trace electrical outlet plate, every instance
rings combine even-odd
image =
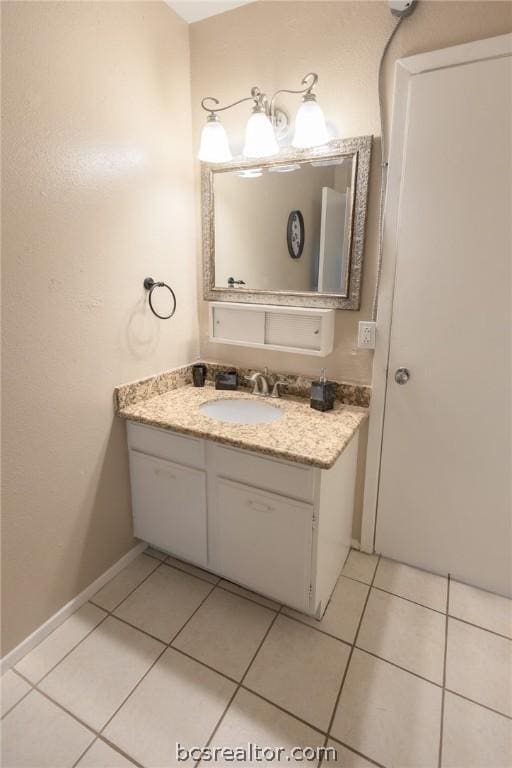
[[[360,321],[358,327],[358,345],[360,348],[375,349],[376,329],[376,323],[371,321]]]

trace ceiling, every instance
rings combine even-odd
[[[164,1],[179,15],[189,23],[192,23],[208,17],[216,15],[251,2],[253,0],[226,0],[218,2],[215,0],[184,0],[180,1],[168,0]]]

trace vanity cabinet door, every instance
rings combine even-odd
[[[130,449],[130,466],[134,528],[135,535],[153,545],[191,562],[206,565],[206,472],[189,468]]]
[[[231,481],[216,477],[213,482],[213,501],[209,510],[209,565],[212,570],[223,574],[226,578],[301,610],[308,610],[311,578],[311,562],[313,506]]]

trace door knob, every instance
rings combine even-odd
[[[394,378],[396,382],[400,385],[404,385],[409,381],[410,375],[410,371],[404,367],[399,367],[395,372]]]

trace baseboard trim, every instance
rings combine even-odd
[[[80,593],[60,609],[17,646],[4,656],[0,661],[0,674],[3,674],[14,665],[61,624],[93,595],[115,576],[142,552],[148,547],[147,542],[141,542],[136,545]]]
[[[353,538],[351,541],[351,548],[356,550],[360,550],[361,548],[360,541],[356,539]]]

